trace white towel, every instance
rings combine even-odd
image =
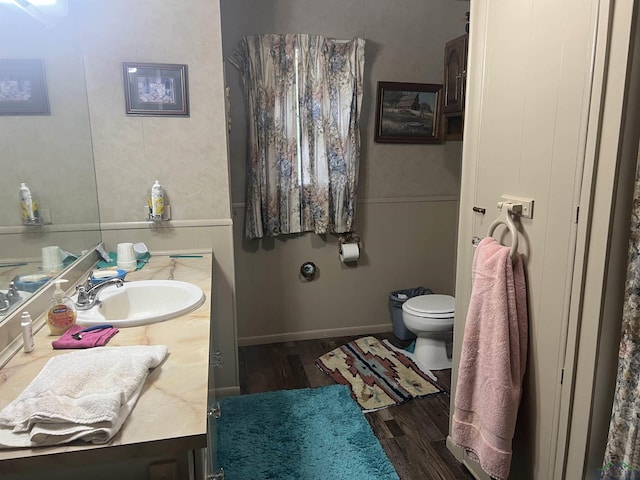
[[[49,360],[39,374],[19,396],[0,411],[0,448],[30,447],[59,444],[79,439],[94,443],[106,443],[117,433],[136,403],[150,369],[154,368],[162,362],[168,351],[167,345],[151,346],[105,347],[79,351],[57,356]]]

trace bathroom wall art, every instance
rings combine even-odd
[[[49,115],[50,113],[44,65],[43,59],[0,59],[0,115]]]
[[[379,81],[377,85],[376,127],[374,141],[380,143],[441,143],[440,117],[442,84],[434,84],[389,82]]]
[[[123,65],[125,88],[125,96],[126,114],[132,116],[158,116],[189,117],[187,65],[177,64],[128,63],[126,61]]]

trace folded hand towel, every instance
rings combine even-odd
[[[111,347],[83,350],[57,356],[49,360],[39,374],[19,396],[0,411],[0,448],[31,447],[64,443],[80,438],[95,443],[105,443],[117,433],[135,404],[150,369],[159,365],[166,356],[168,348],[164,345],[150,346]]]
[[[84,331],[85,327],[78,325],[72,325],[61,337],[53,341],[52,345],[54,349],[82,349],[102,346],[106,345],[113,336],[119,332],[118,328],[112,327],[82,333],[81,339],[73,338],[73,334]]]

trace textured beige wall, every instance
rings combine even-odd
[[[456,223],[458,210],[457,199],[413,202],[359,204],[357,230],[364,242],[358,265],[340,263],[338,256],[339,250],[337,237],[307,234],[278,239],[266,239],[259,246],[255,240],[236,247],[238,329],[241,344],[265,343],[328,336],[373,333],[392,329],[388,309],[388,295],[392,290],[424,286],[441,293],[453,294]],[[300,276],[300,265],[311,260],[318,268],[317,277],[309,282]],[[241,221],[236,221],[234,238],[241,238]],[[235,216],[241,219],[244,212],[242,208],[234,208]]]
[[[464,14],[469,8],[469,2],[445,0],[404,0],[400,2],[390,2],[386,0],[336,0],[328,1],[306,0],[221,0],[221,6],[224,58],[228,57],[243,36],[247,34],[305,32],[346,39],[360,37],[366,39],[365,56],[365,86],[361,118],[362,160],[359,181],[360,198],[390,198],[458,194],[461,163],[455,146],[448,142],[440,145],[375,144],[373,140],[375,117],[376,85],[378,81],[443,83],[444,43],[464,33]],[[234,202],[244,202],[245,149],[246,139],[244,97],[238,71],[226,61],[227,83],[231,90],[232,129],[230,139],[232,196]]]
[[[219,4],[205,0],[193,0],[187,9],[181,2],[146,0],[132,2],[125,0],[70,0],[71,22],[75,22],[77,40],[84,54],[100,213],[105,244],[110,251],[121,241],[144,241],[152,251],[213,250],[214,257],[212,313],[214,320],[212,347],[223,352],[226,365],[216,373],[216,387],[232,387],[238,384],[235,319],[233,244],[231,238],[231,221]],[[189,118],[129,117],[125,115],[122,62],[188,64],[190,114]],[[171,204],[172,220],[157,228],[144,222],[144,209],[152,182],[157,179],[164,185],[167,202]]]
[[[230,218],[229,195],[222,72],[221,64],[219,11],[217,3],[201,0],[192,2],[187,9],[181,2],[98,0],[89,2],[77,1],[71,4],[72,12],[78,23],[79,38],[84,52],[101,218],[102,222],[125,222],[142,220],[151,185],[156,178],[163,184],[175,220],[189,220],[211,218]],[[125,117],[122,64],[132,62],[188,64],[190,118]]]
[[[310,234],[249,242],[242,238],[246,140],[244,99],[238,71],[226,62],[227,83],[231,90],[231,120],[230,149],[237,284],[238,332],[241,343],[257,343],[299,338],[389,330],[391,323],[387,305],[388,293],[393,290],[423,285],[441,293],[453,293],[456,231],[461,160],[461,142],[452,142],[439,145],[377,144],[373,142],[376,87],[378,81],[442,83],[444,43],[464,33],[464,15],[470,3],[444,0],[389,2],[385,0],[316,1],[312,0],[221,0],[224,57],[228,57],[244,34],[306,32],[347,39],[359,36],[365,39],[365,88],[361,121],[362,157],[359,180],[359,201],[356,223],[364,245],[361,259],[354,268],[339,264],[337,237]],[[304,261],[315,261],[321,273],[312,283],[301,280],[297,272]]]

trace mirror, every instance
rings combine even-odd
[[[10,5],[0,5],[0,112],[0,143],[2,147],[0,158],[0,279],[0,319],[7,314],[6,303],[7,290],[11,281],[30,275],[19,287],[18,294],[11,297],[10,311],[15,311],[22,301],[61,270],[42,271],[43,247],[59,246],[62,251],[74,254],[65,259],[64,268],[82,253],[100,242],[99,215],[83,57],[82,52],[53,29],[49,29],[19,9]],[[32,90],[32,70],[16,77],[14,67],[16,58],[42,61],[48,101],[48,114],[21,111],[27,100],[38,97]],[[19,191],[22,181],[28,186],[36,202],[43,224],[24,226],[19,205]]]

